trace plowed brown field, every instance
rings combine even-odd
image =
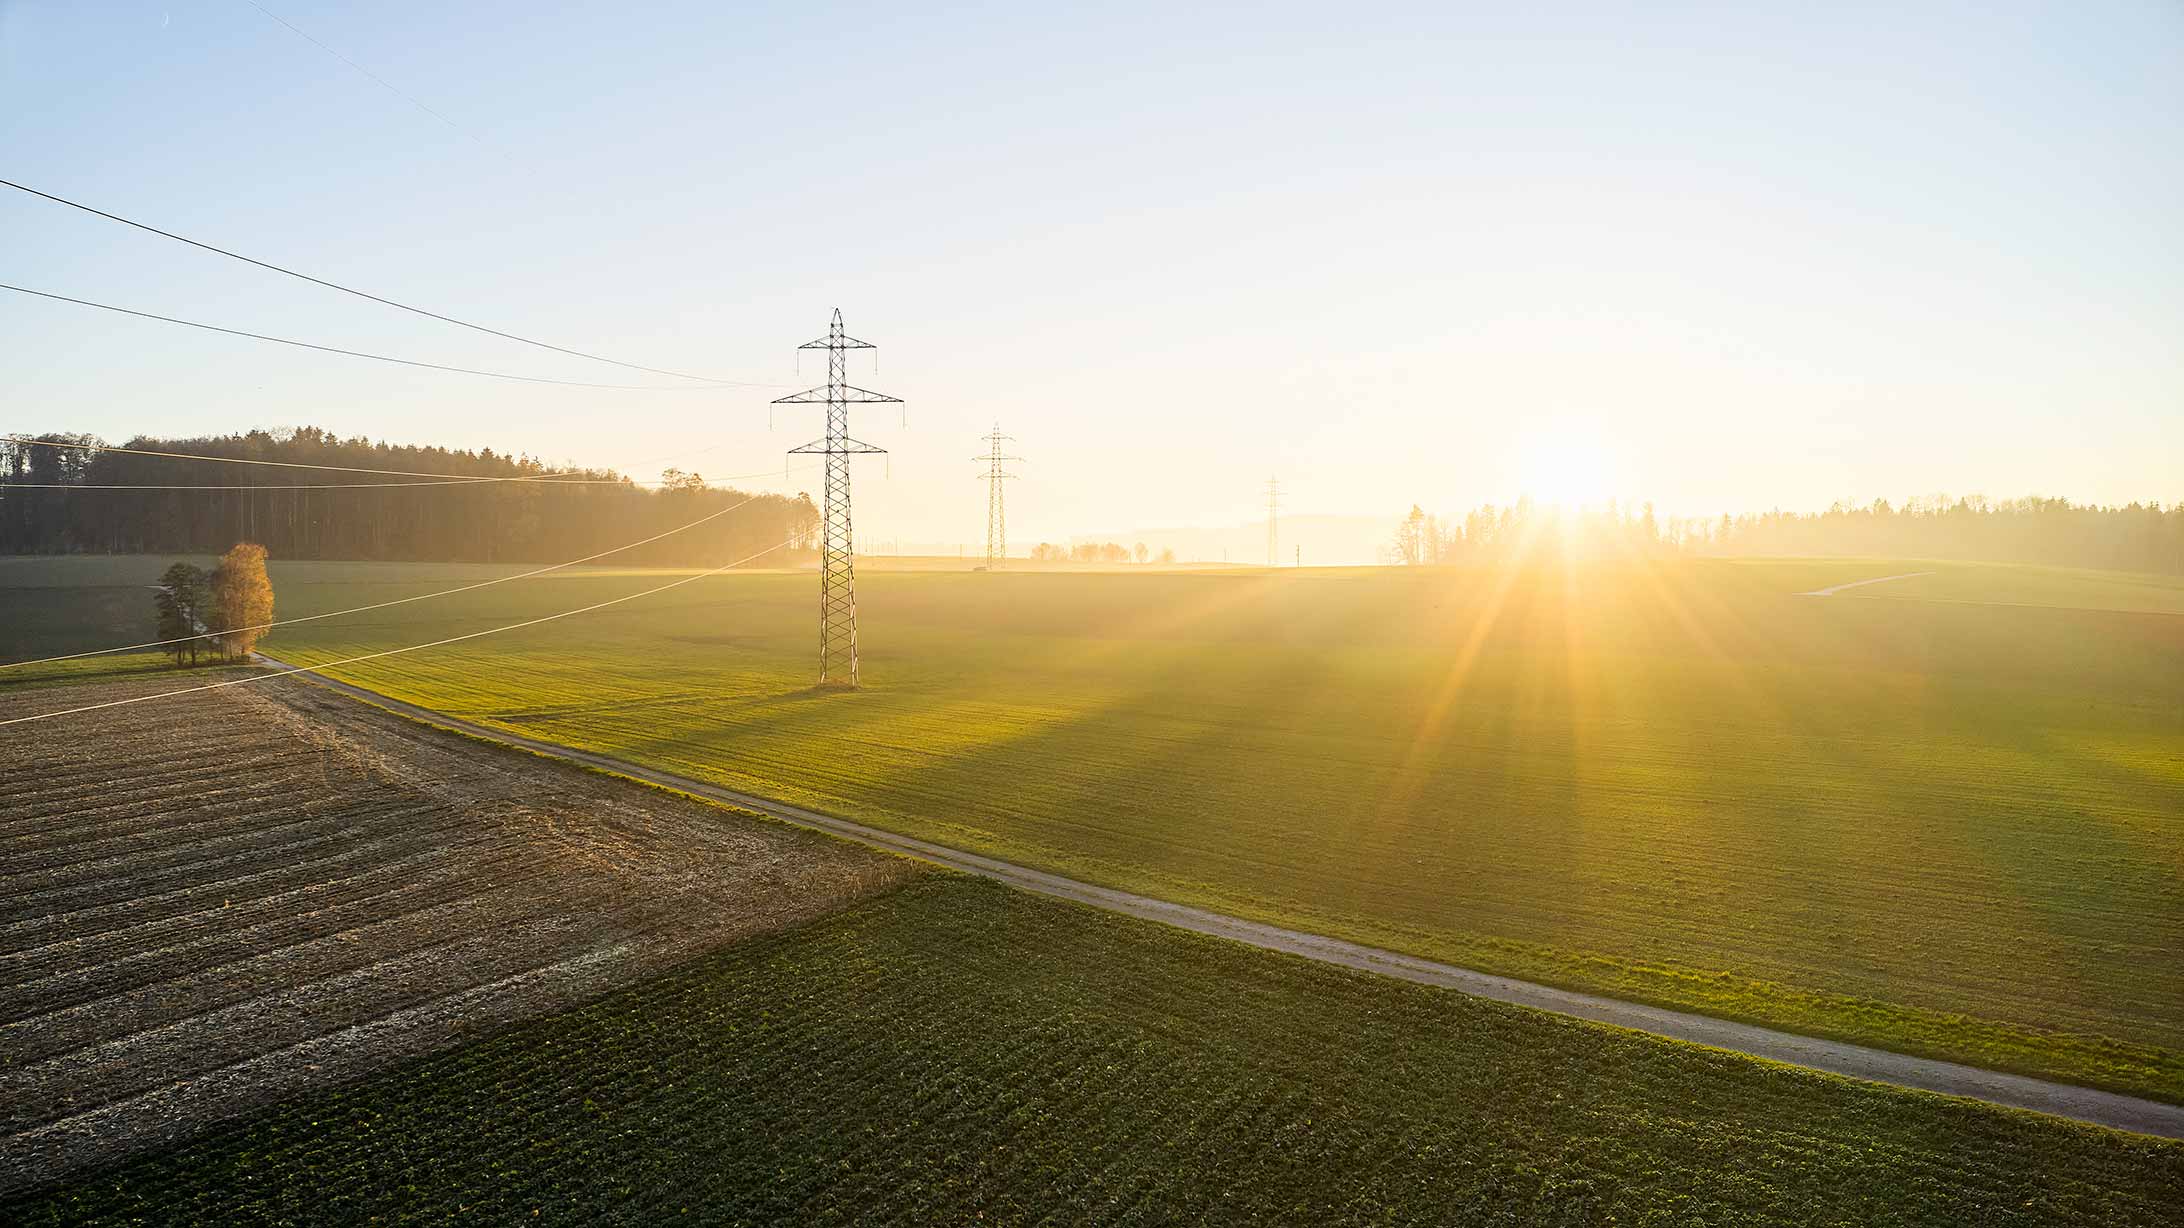
[[[286,680],[1,729],[0,733],[0,1193],[182,1139],[295,1092],[364,1075],[530,1015],[566,1007],[747,935],[795,924],[916,874],[913,863],[688,799],[433,730],[297,681]],[[68,689],[83,704],[175,685],[166,678]],[[0,717],[52,705],[53,691],[0,698]]]

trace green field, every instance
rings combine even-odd
[[[2184,1200],[2184,1146],[1961,1101],[1860,1084],[1265,953],[941,873],[793,932],[745,942],[666,977],[343,1091],[316,1096],[160,1157],[77,1181],[5,1211],[9,1223],[651,1223],[676,1217],[707,1223],[1355,1223],[2147,1225],[2174,1223]]]
[[[2179,1101],[2184,1094],[2184,584],[2174,578],[1886,561],[1677,563],[1579,569],[1068,574],[871,571],[860,586],[866,691],[812,691],[813,579],[808,573],[724,576],[579,619],[335,671],[417,703],[1109,885],[1557,984]],[[660,582],[659,574],[601,572],[528,581],[276,632],[265,650],[310,663],[441,637],[584,604]],[[107,624],[164,560],[81,559],[0,564],[0,615],[35,609],[57,645],[147,637],[149,617]],[[515,568],[277,563],[280,613],[307,613],[450,586]],[[1794,595],[1827,584],[1923,569],[1939,574],[1817,599]]]

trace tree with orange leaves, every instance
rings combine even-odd
[[[263,635],[263,626],[273,620],[274,592],[265,567],[266,551],[261,545],[246,542],[235,545],[222,558],[211,577],[213,627],[222,654],[231,657],[247,657]]]

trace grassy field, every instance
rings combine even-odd
[[[2174,1225],[2184,1201],[2184,1145],[1822,1076],[1264,953],[941,874],[787,933],[751,940],[657,980],[349,1089],[310,1097],[223,1135],[2,1208],[9,1223],[654,1223],[675,1217],[710,1223],[1354,1223]]]
[[[871,572],[860,587],[866,691],[813,692],[810,574],[736,575],[549,626],[335,671],[414,702],[1094,881],[1547,982],[2180,1101],[2184,1094],[2184,585],[2171,578],[1879,560],[1676,564],[1610,569],[1055,574]],[[516,583],[277,632],[265,647],[297,662],[324,661],[574,607],[660,582],[656,574],[597,572]],[[31,607],[78,639],[143,637],[145,623],[101,625],[96,587],[149,583],[164,561],[84,559],[0,565],[0,611]],[[467,582],[513,569],[288,563],[274,568],[283,615],[311,613]],[[1848,580],[1922,570],[1938,574],[1817,599],[1795,594]]]

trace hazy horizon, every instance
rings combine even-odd
[[[1446,515],[1489,501],[1652,499],[1664,515],[1705,516],[1945,491],[2117,503],[2184,498],[2184,249],[2172,219],[2184,215],[2184,13],[2163,4],[1760,13],[1745,9],[1375,10],[1332,39],[1304,10],[968,14],[671,6],[640,24],[619,10],[501,5],[364,14],[317,2],[274,11],[436,113],[431,115],[242,4],[95,9],[22,1],[0,7],[0,87],[18,180],[202,240],[555,343],[777,387],[645,393],[555,388],[377,366],[0,294],[11,350],[11,430],[181,434],[309,424],[376,439],[530,451],[554,463],[765,473],[821,429],[816,412],[765,403],[824,374],[795,358],[835,306],[880,355],[850,377],[908,402],[855,414],[853,432],[893,451],[858,469],[858,531],[868,540],[976,541],[986,509],[971,456],[994,421],[1016,439],[1010,539],[1062,541],[1137,526],[1221,527],[1259,521],[1270,473],[1295,514],[1399,516],[1414,502]],[[214,323],[431,361],[610,383],[652,379],[395,314],[10,192],[0,202],[16,284]],[[806,478],[737,484],[794,493]]]

